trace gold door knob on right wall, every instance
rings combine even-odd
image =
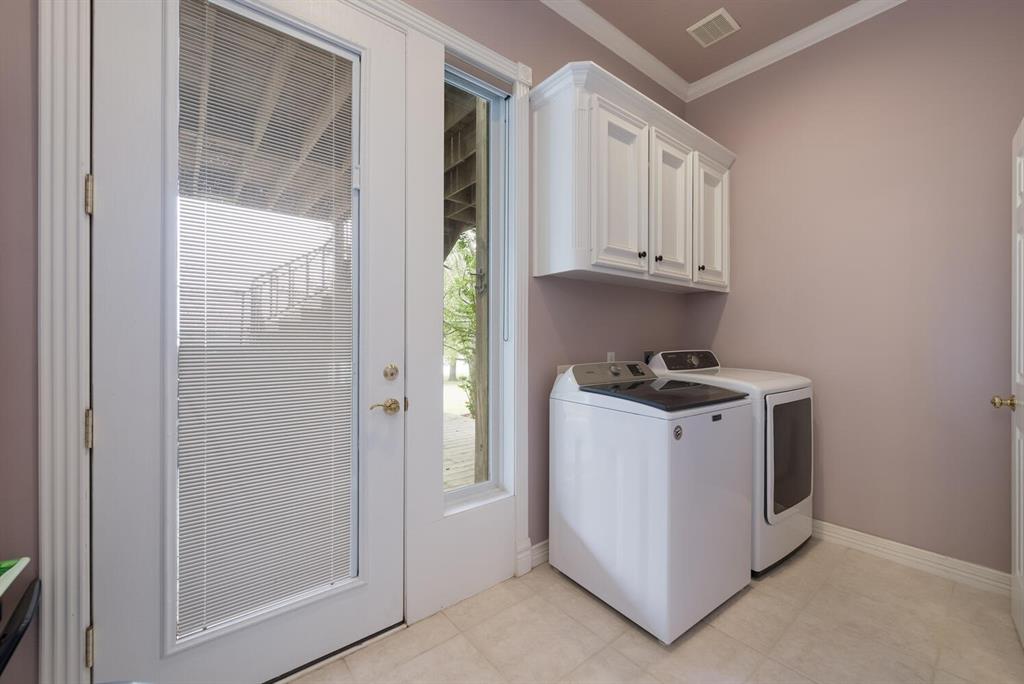
[[[1005,399],[1002,398],[997,395],[992,397],[991,402],[992,406],[997,409],[1005,406],[1013,410],[1015,410],[1017,406],[1017,401],[1014,395],[1011,394],[1009,398]]]

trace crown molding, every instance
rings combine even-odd
[[[547,7],[605,46],[670,92],[685,101],[690,84],[678,74],[580,0],[539,0]]]
[[[860,0],[760,50],[694,82],[689,82],[580,0],[539,0],[546,6],[614,52],[630,64],[685,102],[689,102],[781,60],[903,3],[906,0]]]
[[[685,100],[689,102],[781,60],[903,3],[906,0],[860,0],[764,48],[690,84]]]

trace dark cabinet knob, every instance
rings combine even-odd
[[[656,263],[657,262],[659,262],[663,261],[663,257],[662,255],[657,255],[655,258]]]
[[[647,252],[645,251],[643,251],[638,253],[639,258],[646,258],[647,256]]]
[[[707,270],[706,269],[705,265],[700,265],[698,270],[701,271]]]

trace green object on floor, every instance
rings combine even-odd
[[[29,561],[29,557],[20,558],[0,561],[0,596],[2,596],[14,580],[27,565]]]

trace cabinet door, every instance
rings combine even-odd
[[[593,162],[590,188],[591,193],[593,232],[592,264],[630,271],[647,272],[647,191],[648,131],[644,121],[598,96],[594,96],[592,111],[593,128],[592,145]]]
[[[694,282],[724,289],[728,287],[729,213],[729,173],[724,167],[697,152],[695,169],[696,177],[694,202],[695,210],[695,256],[697,267],[694,273]]]
[[[690,281],[692,277],[691,256],[692,252],[693,209],[692,205],[693,187],[693,150],[653,127],[651,131],[650,198],[650,250],[649,265],[651,274],[683,281]]]

